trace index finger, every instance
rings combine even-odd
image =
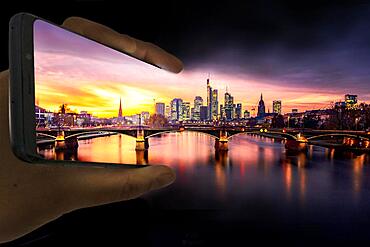
[[[179,73],[182,69],[183,65],[181,61],[173,55],[165,51],[159,47],[151,43],[142,41],[124,34],[119,33],[101,24],[79,17],[69,17],[63,22],[62,26],[69,30],[80,34],[89,38],[118,50],[125,52],[139,59],[156,65],[161,68],[168,70],[175,73]]]

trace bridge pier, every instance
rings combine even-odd
[[[227,151],[228,149],[228,142],[227,131],[225,130],[220,130],[220,137],[219,139],[215,139],[215,149],[219,151]]]
[[[66,149],[65,141],[56,140],[55,143],[55,150],[61,150]]]
[[[57,138],[55,142],[55,150],[74,150],[78,149],[78,145],[79,146],[77,137],[73,137],[71,138],[67,138],[63,140]]]
[[[136,143],[136,147],[135,149],[136,151],[147,150],[149,147],[149,142],[148,138],[145,138],[144,131],[143,129],[139,128],[137,131]]]
[[[306,142],[302,142],[295,140],[287,140],[285,144],[286,151],[292,153],[296,153],[307,152],[308,148],[308,146]]]
[[[141,165],[147,165],[148,163],[148,150],[136,150],[136,164]]]
[[[55,139],[55,150],[62,150],[67,148],[66,145],[65,140],[65,136],[64,131],[58,131],[57,133],[57,137]]]
[[[227,151],[228,149],[228,140],[224,141],[226,140],[223,140],[215,139],[215,149],[218,151]]]

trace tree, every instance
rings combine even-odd
[[[57,112],[63,114],[70,113],[77,113],[73,111],[72,111],[68,105],[68,104],[63,103],[63,104],[59,106],[59,111]]]
[[[275,128],[284,128],[285,126],[284,118],[283,115],[280,114],[276,116],[272,119],[272,127]]]
[[[154,114],[150,116],[149,121],[149,126],[152,127],[156,128],[168,126],[168,119],[163,116],[164,115],[158,114]]]
[[[318,127],[318,123],[319,121],[317,116],[313,115],[307,115],[305,116],[304,117],[303,121],[304,123],[304,127],[307,128],[312,128],[314,129]]]

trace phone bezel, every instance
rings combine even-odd
[[[62,160],[50,160],[42,158],[37,152],[36,141],[35,103],[34,56],[34,21],[40,20],[97,43],[136,59],[154,67],[161,68],[154,64],[143,61],[128,54],[77,33],[66,29],[49,21],[28,13],[18,13],[11,18],[9,25],[9,71],[9,119],[10,139],[13,152],[20,159],[29,163],[55,164],[59,164],[67,166],[88,166],[106,167],[106,166],[118,168],[123,166],[129,168],[145,167],[149,165],[96,162],[89,162]]]

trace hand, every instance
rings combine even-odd
[[[9,140],[8,97],[8,70],[0,73],[0,152],[1,156],[0,167],[0,243],[15,239],[66,213],[77,209],[110,203],[135,198],[146,192],[164,187],[174,181],[175,175],[172,169],[166,166],[151,166],[135,169],[119,167],[115,168],[71,167],[29,164],[22,161],[15,157],[11,149]],[[173,72],[180,72],[183,68],[180,60],[156,46],[116,32],[100,24],[79,17],[72,17],[65,20],[63,26],[70,30],[81,34],[102,43],[164,68]]]

